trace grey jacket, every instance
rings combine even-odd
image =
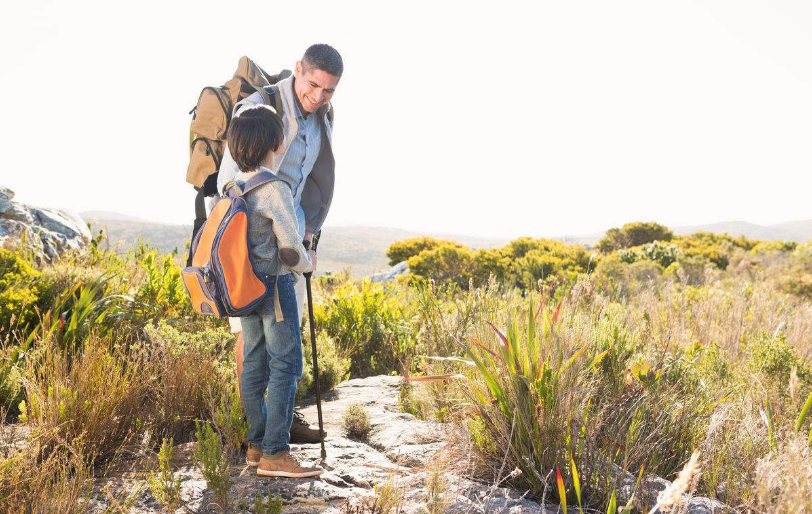
[[[248,227],[248,236],[251,261],[256,271],[270,275],[283,275],[292,271],[300,273],[311,271],[312,263],[297,232],[297,221],[290,188],[284,181],[278,180],[261,185],[243,195],[249,212]],[[235,177],[235,183],[241,186],[256,175],[256,171],[247,173],[239,172]],[[263,167],[259,170],[270,171]]]
[[[307,178],[302,192],[300,205],[304,213],[305,228],[314,233],[322,227],[330,207],[334,189],[335,175],[335,163],[331,144],[332,127],[327,114],[333,107],[329,103],[314,113],[321,122],[323,136],[320,151],[312,170]],[[293,84],[294,77],[291,76],[276,83],[276,89],[280,95],[282,107],[281,115],[285,131],[285,137],[288,142],[294,138],[298,130],[298,122],[295,115]],[[217,186],[219,191],[223,192],[223,187],[234,178],[239,169],[231,156],[229,149],[226,147],[219,171]],[[257,92],[241,101],[235,106],[233,116],[237,116],[243,105],[254,105],[263,103],[262,96]],[[284,153],[274,158],[272,171],[277,172],[284,158]]]

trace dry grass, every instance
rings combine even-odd
[[[24,444],[4,444],[0,460],[0,512],[12,514],[25,514],[34,512],[40,514],[77,514],[85,511],[84,505],[91,492],[93,471],[91,464],[87,463],[83,455],[69,444],[55,431],[41,431],[37,430],[27,438]],[[3,425],[0,430],[4,434],[8,434],[7,427]]]
[[[56,442],[62,440],[88,461],[106,461],[135,442],[134,437],[145,420],[144,406],[154,382],[154,378],[145,355],[126,355],[117,349],[111,349],[106,342],[91,337],[84,343],[84,352],[72,358],[49,340],[41,341],[39,354],[28,362],[24,381],[27,399],[25,417],[33,430],[52,435],[50,439]]]
[[[812,512],[812,452],[805,438],[790,436],[777,452],[768,454],[758,461],[755,474],[756,498],[755,504],[760,511],[781,514]]]

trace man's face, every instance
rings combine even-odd
[[[328,103],[332,97],[340,78],[318,69],[304,65],[301,61],[297,61],[295,69],[295,78],[294,87],[296,95],[304,111],[311,113]]]

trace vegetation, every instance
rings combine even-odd
[[[158,469],[154,472],[150,474],[147,480],[149,484],[153,497],[160,503],[166,512],[175,512],[180,504],[180,495],[181,479],[180,475],[176,476],[172,470],[172,464],[174,452],[174,446],[171,439],[164,439],[158,454]]]
[[[412,275],[386,284],[354,280],[347,274],[329,274],[314,281],[322,391],[346,379],[395,372],[409,378],[401,392],[401,407],[419,417],[451,423],[473,452],[471,467],[480,478],[529,490],[531,495],[584,511],[617,509],[623,483],[652,474],[675,480],[681,469],[698,494],[715,497],[742,510],[780,512],[810,510],[812,427],[812,244],[757,241],[705,233],[677,237],[656,223],[622,226],[598,252],[552,240],[521,238],[497,248],[474,250],[459,244],[425,238],[401,243],[389,257],[408,260]],[[224,320],[201,319],[189,309],[178,272],[180,255],[161,253],[143,244],[119,255],[110,250],[102,234],[85,253],[69,255],[48,266],[37,265],[24,251],[0,251],[0,344],[0,512],[81,512],[93,494],[92,481],[129,454],[145,451],[158,453],[158,467],[148,482],[159,501],[172,506],[177,479],[171,468],[172,445],[196,440],[195,456],[221,508],[257,499],[228,497],[246,428],[235,382],[232,337]],[[440,513],[448,503],[444,476],[438,467],[427,476],[427,510]],[[402,495],[384,483],[376,489],[378,506],[397,511]],[[314,391],[308,330],[305,325],[305,374],[298,388],[304,396]],[[630,507],[639,512],[654,507],[657,501],[637,489]],[[280,503],[260,498],[264,511],[274,512]],[[363,426],[361,414],[355,413],[353,425]]]
[[[194,457],[200,468],[208,488],[213,494],[216,503],[224,514],[229,511],[230,491],[233,482],[229,472],[229,466],[220,436],[208,423],[202,423],[198,422],[196,430],[197,443],[195,447]]]
[[[638,246],[659,241],[660,242],[669,242],[674,238],[673,233],[665,226],[652,222],[634,222],[626,224],[619,228],[613,228],[608,230],[606,234],[597,244],[597,249],[605,253]]]
[[[358,403],[353,403],[348,405],[343,415],[342,424],[344,430],[348,437],[358,439],[365,439],[370,431],[371,427],[369,415],[363,405]]]

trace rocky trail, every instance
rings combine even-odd
[[[322,402],[327,451],[326,472],[318,479],[261,478],[254,474],[254,468],[236,465],[232,474],[232,512],[247,512],[235,508],[241,499],[250,507],[256,494],[278,494],[282,499],[284,513],[334,513],[371,514],[371,510],[358,507],[364,499],[374,495],[373,485],[387,481],[402,494],[399,511],[406,514],[426,512],[430,495],[425,483],[432,472],[431,459],[448,453],[449,427],[441,423],[416,420],[414,416],[400,411],[398,400],[401,378],[378,376],[347,381],[325,395]],[[552,513],[560,511],[558,506],[543,506],[510,489],[477,482],[444,470],[446,513]],[[176,512],[211,513],[219,512],[201,474],[192,459],[193,442],[177,446],[175,457],[175,469],[182,477],[182,497],[186,507]],[[113,474],[97,484],[92,512],[103,513],[110,503],[102,489],[107,488],[121,498],[123,492],[144,484],[144,470],[155,468],[154,456],[151,464],[134,471]],[[342,417],[348,405],[354,403],[363,404],[370,416],[371,430],[365,442],[349,439],[343,435]],[[130,508],[129,513],[158,512],[160,506],[145,487]],[[292,453],[308,464],[320,462],[320,445],[292,445]],[[697,514],[723,511],[725,507],[714,500],[692,498],[687,512]],[[655,477],[646,481],[653,496],[669,483]],[[316,405],[312,403],[301,410],[310,422],[317,420]],[[620,490],[619,500],[631,493],[629,487]],[[453,465],[447,469],[460,469]]]

